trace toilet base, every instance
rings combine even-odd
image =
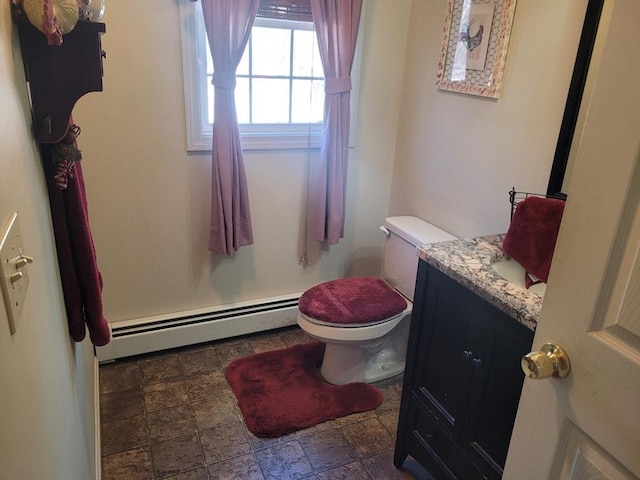
[[[392,350],[384,348],[367,359],[366,351],[362,348],[336,344],[327,344],[320,372],[323,378],[328,382],[335,385],[343,385],[348,383],[357,382],[374,383],[400,374],[404,371],[405,359],[395,356]]]

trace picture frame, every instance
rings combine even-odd
[[[438,89],[496,99],[500,96],[510,36],[517,0],[448,0],[445,23],[443,29],[443,38],[436,79],[436,85]]]

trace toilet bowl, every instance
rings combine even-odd
[[[298,325],[310,336],[327,344],[320,372],[324,379],[330,383],[338,385],[354,382],[373,383],[402,373],[404,369],[418,259],[416,249],[420,244],[452,240],[456,237],[416,217],[388,217],[381,228],[386,234],[385,239],[382,278],[372,277],[357,277],[334,280],[317,285],[303,293],[299,301]]]

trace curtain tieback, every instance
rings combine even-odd
[[[236,77],[235,72],[223,72],[214,72],[212,78],[212,85],[219,88],[235,90],[236,82]]]
[[[325,94],[334,94],[351,91],[352,87],[350,75],[345,77],[333,78],[329,78],[325,79]]]

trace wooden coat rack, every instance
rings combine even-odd
[[[72,31],[64,35],[62,46],[48,46],[46,36],[38,30],[22,15],[16,15],[16,19],[27,81],[29,85],[34,132],[36,141],[40,143],[57,143],[65,136],[73,108],[78,99],[86,93],[103,90],[102,79],[103,70],[102,61],[105,55],[101,47],[101,35],[106,31],[105,24],[80,20]]]

